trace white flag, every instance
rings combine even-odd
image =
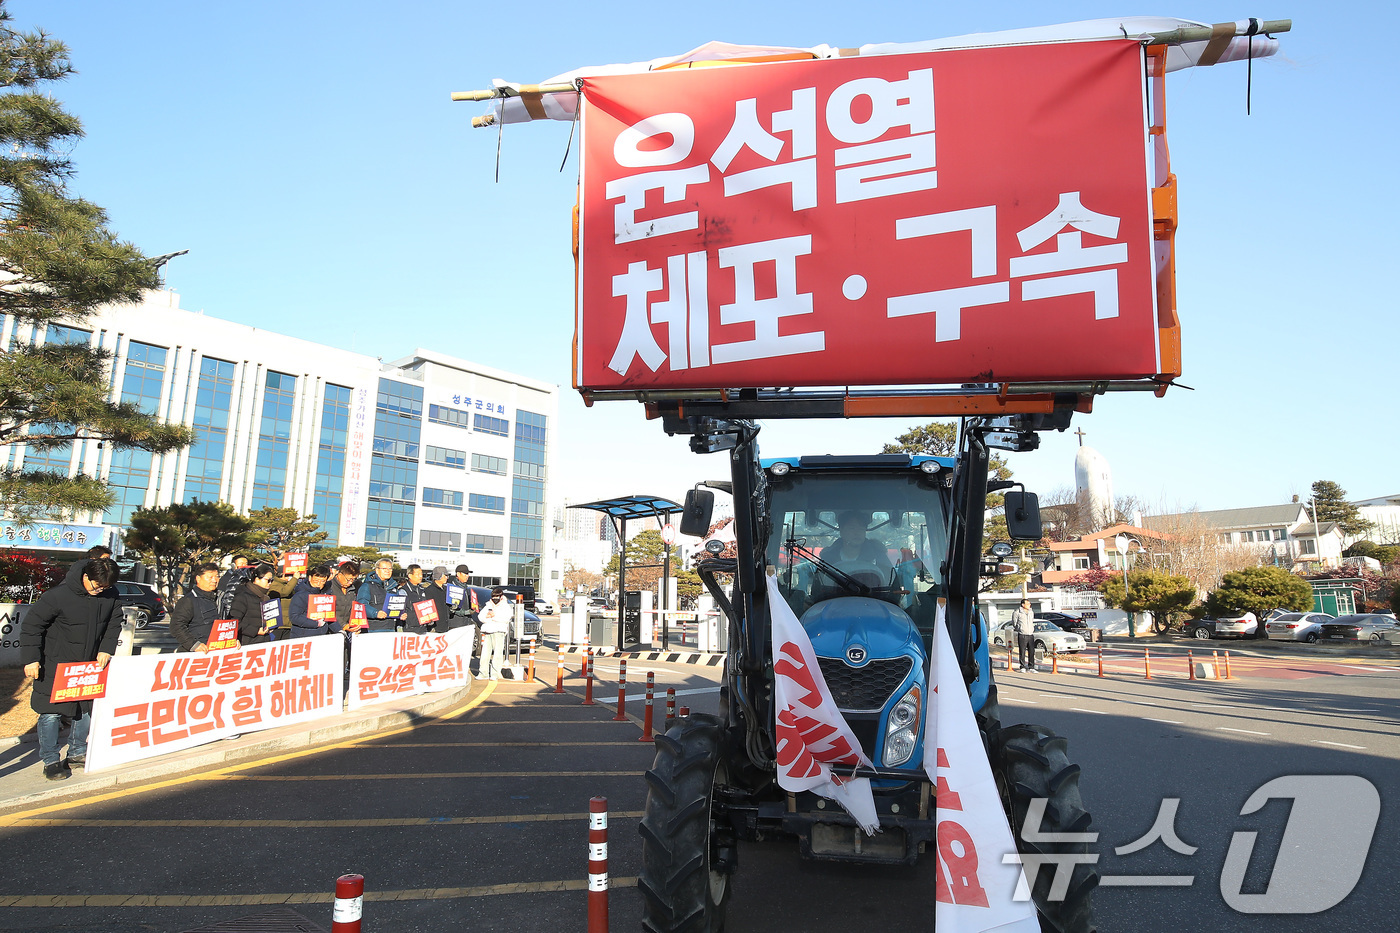
[[[1039,933],[1041,928],[1032,902],[1012,900],[1023,873],[1019,864],[1002,864],[1003,855],[1017,851],[977,726],[967,690],[945,626],[945,606],[940,598],[933,655],[930,662],[929,683],[933,685],[925,725],[923,760],[925,771],[936,784],[937,854],[939,871],[937,877],[935,928],[946,933],[975,933],[994,929],[1001,933]]]
[[[841,778],[833,774],[830,764],[873,766],[837,707],[820,669],[809,638],[778,587],[773,568],[769,568],[767,583],[772,631],[774,686],[776,706],[778,784],[786,791],[812,791],[841,805],[870,836],[880,827],[868,778]]]

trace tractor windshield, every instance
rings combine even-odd
[[[943,487],[931,477],[916,472],[795,472],[770,480],[772,525],[767,552],[769,564],[777,568],[780,588],[799,618],[814,603],[840,596],[869,596],[896,603],[922,628],[932,629],[937,597],[943,594],[942,566],[947,554],[947,533]]]

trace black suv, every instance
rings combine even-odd
[[[1033,613],[1035,619],[1048,622],[1067,632],[1076,632],[1090,627],[1086,621],[1079,615],[1055,611]]]
[[[115,585],[118,592],[118,607],[134,606],[145,611],[145,623],[141,622],[139,616],[136,627],[143,628],[149,623],[165,621],[166,611],[162,598],[151,585],[126,581],[118,581]]]

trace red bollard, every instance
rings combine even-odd
[[[649,671],[647,677],[647,683],[643,729],[643,732],[638,741],[653,742],[653,714],[654,692],[654,672]]]
[[[1192,656],[1192,650],[1188,647],[1188,680],[1195,680],[1196,678]]]
[[[592,655],[591,648],[588,648],[584,658],[585,694],[585,698],[581,705],[594,705],[593,694],[593,678]]]
[[[563,659],[564,655],[562,645],[559,644],[556,655],[556,687],[554,691],[555,695],[564,693],[564,664]]]
[[[688,706],[681,706],[678,710],[678,718],[687,718],[690,714],[690,710]]]
[[[667,688],[666,714],[665,725],[668,730],[676,715],[676,701],[674,688]]]
[[[1150,656],[1149,649],[1144,648],[1144,661],[1145,679],[1151,679],[1150,666]]]
[[[608,822],[607,801],[605,797],[592,797],[589,803],[588,866],[588,912],[587,933],[608,933],[609,921],[608,888],[609,890],[607,831]]]
[[[625,708],[626,697],[625,693],[626,689],[626,659],[620,659],[617,712],[612,721],[626,721]]]
[[[336,879],[333,913],[332,933],[360,933],[364,885],[364,876],[359,874],[345,874]]]
[[[535,678],[536,646],[537,638],[531,637],[530,642],[528,661],[527,681],[533,682]]]
[[[1103,647],[1100,645],[1098,649],[1098,677],[1104,677],[1103,652]]]

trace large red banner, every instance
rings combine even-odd
[[[1130,379],[1159,373],[1143,53],[1136,41],[1098,41],[691,69],[589,78],[584,85],[582,197],[576,383],[580,389],[653,389]]]

